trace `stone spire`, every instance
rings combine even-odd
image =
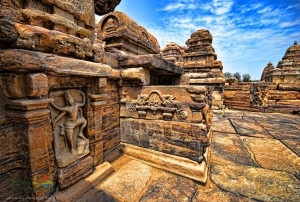
[[[278,63],[277,68],[283,69],[286,68],[300,68],[300,46],[297,41],[294,41],[294,45],[290,46],[287,50],[284,56],[280,62]]]
[[[275,68],[272,63],[271,60],[264,69],[261,77],[261,81],[269,82],[268,81],[268,77],[267,76],[271,71],[275,69]]]
[[[177,44],[173,42],[171,42],[166,45],[166,47],[162,50],[162,54],[163,58],[173,63],[175,63],[179,61],[182,57],[182,55],[184,51],[183,47],[182,47]]]
[[[264,75],[265,71],[265,69],[263,73],[264,77],[265,77],[265,81],[272,82],[282,82],[287,83],[287,82],[291,83],[298,82],[300,83],[300,46],[297,41],[294,41],[294,44],[287,49],[281,61],[280,61],[275,69],[271,69]]]
[[[190,84],[220,84],[225,82],[222,72],[223,67],[221,62],[216,60],[217,56],[213,47],[212,46],[212,42],[213,38],[209,31],[204,29],[201,29],[191,34],[191,38],[186,41],[187,48],[184,52],[182,57],[183,57],[182,61],[177,64],[183,68],[185,73],[186,79],[183,83]]]

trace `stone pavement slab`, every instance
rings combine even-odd
[[[279,118],[279,120],[269,119],[255,119],[256,122],[266,130],[267,130],[270,135],[271,135],[276,139],[282,139],[280,140],[289,139],[299,139],[300,141],[300,125],[299,123],[289,122],[281,122]]]
[[[255,162],[251,157],[251,156],[244,144],[239,135],[235,134],[223,133],[215,132],[213,133],[212,142],[213,142],[212,147],[212,154],[211,159],[213,162],[234,163],[252,166],[256,167],[258,166]]]
[[[191,180],[175,175],[167,173],[162,173],[162,174],[156,177],[156,179],[153,179],[149,186],[147,188],[144,193],[139,200],[141,202],[156,202],[160,201],[169,202],[179,201],[184,202],[190,202],[196,192],[196,184]]]
[[[100,187],[101,189],[115,198],[120,200],[127,201],[136,201],[142,191],[146,186],[148,182],[153,174],[155,172],[153,168],[136,160],[132,160],[125,165],[120,170],[115,173],[103,183]]]
[[[222,132],[227,133],[236,133],[236,132],[230,121],[227,119],[223,119],[225,118],[221,119],[217,121],[213,121],[213,123],[211,127],[212,131]]]
[[[195,196],[192,201],[195,202],[234,202],[252,202],[257,201],[238,195],[239,194],[234,194],[232,193],[219,190],[212,189],[208,189],[206,190],[198,190],[197,194]]]
[[[254,156],[256,160],[260,167],[268,169],[273,170],[287,171],[300,176],[300,157],[298,156],[278,140],[261,138],[246,137],[242,137],[243,142],[245,143]]]
[[[258,168],[247,166],[228,164],[223,164],[211,163],[211,177],[213,182],[221,189],[225,191],[237,194],[248,197],[248,198],[263,201],[299,201],[300,195],[300,181],[293,175],[289,173],[278,171],[274,171],[266,169]]]
[[[259,137],[268,138],[272,138],[272,136],[268,133],[269,132],[252,119],[246,118],[239,119],[233,118],[229,118],[229,119],[233,125],[236,130],[238,134],[246,136]]]
[[[299,156],[300,156],[300,141],[298,140],[299,141],[293,140],[282,140],[283,145],[284,144],[289,148],[295,153]]]

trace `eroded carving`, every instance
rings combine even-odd
[[[210,109],[211,102],[212,98],[208,93],[210,92],[203,87],[190,87],[187,89],[189,93],[190,91],[190,96],[193,101],[194,102],[189,103],[189,105],[193,115],[193,122],[200,122],[205,124],[209,127],[208,128],[211,126],[212,122],[212,115]]]
[[[251,105],[254,105],[264,107],[268,107],[268,102],[269,90],[267,89],[263,91],[258,85],[255,90],[253,87],[251,94]]]
[[[78,90],[66,90],[60,91],[51,92],[50,95],[54,100],[51,104],[51,113],[54,131],[56,156],[59,166],[65,166],[83,156],[89,153],[89,140],[85,136],[83,131],[86,126],[87,122],[83,115],[83,108],[85,104],[85,95],[82,91]]]
[[[168,95],[163,95],[158,91],[154,90],[147,94],[142,94],[138,95],[137,99],[132,101],[131,105],[130,106],[130,110],[132,113],[138,111],[136,112],[140,115],[146,115],[147,111],[151,111],[155,116],[157,114],[158,110],[162,111],[163,117],[165,119],[172,119],[174,113],[176,113],[176,115],[179,120],[183,120],[187,119],[188,113],[182,109],[181,104],[175,100],[176,97],[172,95],[166,94]]]

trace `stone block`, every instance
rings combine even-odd
[[[2,81],[6,96],[10,98],[22,98],[26,96],[25,85],[23,75],[22,75],[10,73],[8,74],[4,74],[6,75],[2,76]]]
[[[300,92],[296,91],[286,91],[274,90],[270,90],[269,93],[268,99],[269,97],[269,99],[280,100],[296,100],[298,97],[300,93]]]
[[[72,22],[74,22],[74,16],[70,13],[66,11],[65,11],[60,8],[56,6],[53,6],[53,14],[55,14],[63,17]]]
[[[129,69],[121,70],[121,75],[123,82],[132,82],[136,83],[143,85],[149,85],[150,81],[150,71],[144,68],[131,68]]]
[[[69,187],[82,179],[88,175],[92,172],[93,172],[93,159],[91,156],[87,156],[74,162],[66,167],[57,169],[58,175],[58,181],[60,189],[65,189]]]
[[[77,201],[78,199],[82,199],[82,198],[88,191],[93,189],[96,187],[111,174],[114,170],[111,165],[107,162],[104,162],[95,168],[95,171],[90,175],[84,179],[81,180],[77,183],[67,189],[57,192],[51,197],[45,202],[55,202],[59,201],[62,202]]]
[[[25,194],[27,195],[32,193],[33,189],[32,188],[32,182],[28,180],[24,179],[24,170],[22,169],[14,169],[12,171],[0,174],[0,201],[20,201],[25,199],[24,193]]]
[[[285,90],[292,91],[300,91],[300,83],[279,83],[278,85],[278,89],[281,90],[287,91]]]
[[[18,169],[23,167],[25,159],[25,156],[22,150],[22,143],[24,142],[23,138],[24,136],[15,132],[14,131],[12,125],[8,125],[4,126],[0,126],[0,143],[1,141],[0,148],[0,175],[8,172],[12,170]]]
[[[237,93],[239,92],[237,91],[227,90],[229,91],[226,90],[223,94],[225,99],[230,99],[235,98]]]
[[[26,76],[26,93],[28,97],[32,97],[33,98],[45,96],[48,94],[48,79],[46,75],[44,74],[39,73],[37,74],[30,74]]]
[[[91,143],[90,146],[90,154],[93,158],[93,162],[94,166],[98,165],[103,162],[104,158],[103,145],[103,141],[96,141],[98,142]]]
[[[206,126],[202,123],[198,124],[172,121],[167,121],[153,120],[150,122],[146,120],[130,119],[121,119],[120,127],[122,128],[121,133],[121,141],[127,143],[146,148],[150,148],[157,151],[161,151],[166,153],[184,157],[189,158],[196,161],[201,161],[203,156],[204,150],[209,144],[209,133]]]

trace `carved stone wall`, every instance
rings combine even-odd
[[[209,143],[210,137],[210,128],[212,116],[210,110],[207,99],[207,88],[199,87],[180,86],[173,87],[150,86],[137,88],[123,87],[121,91],[121,110],[120,114],[121,136],[121,140],[126,143],[163,152],[170,154],[188,158],[198,162],[202,162],[204,154]]]
[[[44,201],[56,190],[65,189],[91,173],[95,167],[104,161],[106,151],[110,151],[119,141],[118,112],[118,98],[115,81],[106,81],[113,73],[110,66],[98,62],[103,61],[104,47],[94,43],[95,28],[94,11],[94,0],[80,1],[44,0],[40,1],[32,0],[27,1],[3,0],[0,4],[0,78],[1,87],[0,94],[0,139],[5,142],[1,145],[0,160],[1,164],[0,175],[0,201],[26,199]]]
[[[224,86],[224,103],[226,107],[234,109],[268,112],[276,112],[291,113],[295,113],[300,111],[300,87],[299,83],[276,83],[259,82],[255,83],[238,83]]]

